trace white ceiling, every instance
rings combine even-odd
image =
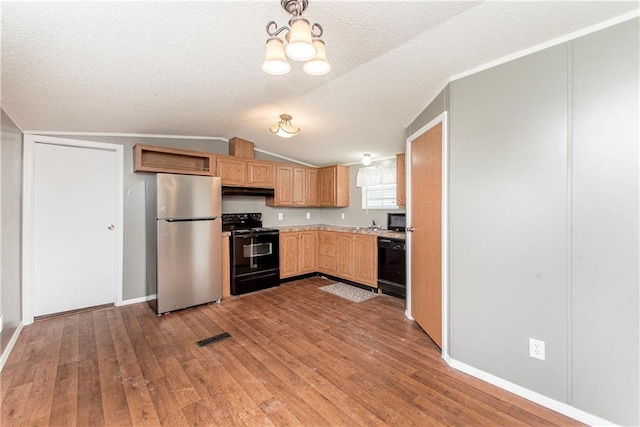
[[[363,152],[370,152],[376,160],[404,150],[404,130],[448,82],[449,77],[488,62],[637,9],[640,2],[567,2],[333,1],[311,0],[304,17],[322,25],[332,71],[328,75],[316,77],[303,73],[301,64],[291,60],[292,71],[284,76],[270,76],[261,71],[268,20],[285,26],[288,16],[277,0],[261,1],[167,2],[2,2],[1,57],[1,106],[23,130],[184,135],[228,138],[236,136],[253,141],[258,149],[316,165],[358,162]],[[286,141],[267,132],[283,112],[293,115],[293,124],[303,129],[297,137]]]

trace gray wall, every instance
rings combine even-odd
[[[22,133],[2,109],[1,113],[1,182],[2,186],[1,201],[1,283],[1,299],[0,312],[3,316],[4,326],[0,339],[0,353],[4,354],[6,348],[22,319],[21,308],[21,216],[22,194]]]
[[[567,401],[567,221],[567,45],[563,44],[451,83],[450,161],[451,339],[450,353],[453,358],[563,402]],[[546,361],[542,362],[528,356],[529,337],[546,341]]]
[[[408,137],[443,111],[449,109],[450,157],[450,354],[452,358],[615,423],[634,425],[640,424],[640,333],[639,149],[638,121],[639,19],[633,20],[452,82],[404,132]],[[546,341],[546,362],[528,357],[528,337]]]
[[[119,144],[125,146],[124,155],[124,231],[123,292],[123,300],[147,296],[145,264],[146,257],[145,236],[145,223],[144,182],[149,173],[133,173],[133,146],[138,143],[202,151],[223,154],[228,154],[228,142],[220,140],[191,140],[164,138],[140,138],[107,136],[103,137],[74,135],[67,138]],[[350,207],[335,209],[305,208],[274,208],[265,206],[265,197],[227,196],[223,198],[223,213],[240,212],[262,212],[264,226],[300,225],[308,224],[369,225],[374,218],[377,224],[386,224],[386,211],[368,211],[368,216],[361,208],[360,189],[355,187],[358,166],[350,166]],[[262,160],[271,160],[285,163],[286,161],[255,151],[255,157]],[[283,213],[283,221],[278,221],[278,213]],[[340,219],[341,212],[345,212],[345,220]],[[311,219],[306,219],[306,212],[310,213]]]
[[[635,19],[612,28],[573,41],[573,110],[572,229],[572,302],[571,309],[572,333],[573,405],[625,425],[640,425],[640,386],[639,249],[639,119],[640,31],[639,20]]]

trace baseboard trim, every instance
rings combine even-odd
[[[7,360],[24,326],[23,322],[20,322],[7,346],[7,347],[0,357],[0,372],[2,371]]]
[[[451,358],[445,357],[445,361],[453,368],[482,380],[547,408],[592,426],[612,426],[616,424],[578,409],[572,406],[550,398],[486,372]]]
[[[156,294],[145,296],[142,297],[124,300],[122,302],[120,305],[122,306],[140,303],[143,302],[147,302],[151,300],[153,300],[157,298]]]

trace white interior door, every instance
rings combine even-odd
[[[33,149],[33,315],[37,316],[116,302],[116,290],[117,252],[118,197],[117,152],[112,150],[46,143],[36,140]]]

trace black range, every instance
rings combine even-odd
[[[275,229],[262,227],[262,213],[230,213],[222,215],[222,230],[231,232],[230,247],[230,268],[231,276],[230,291],[232,295],[239,295],[279,285],[279,231]]]

